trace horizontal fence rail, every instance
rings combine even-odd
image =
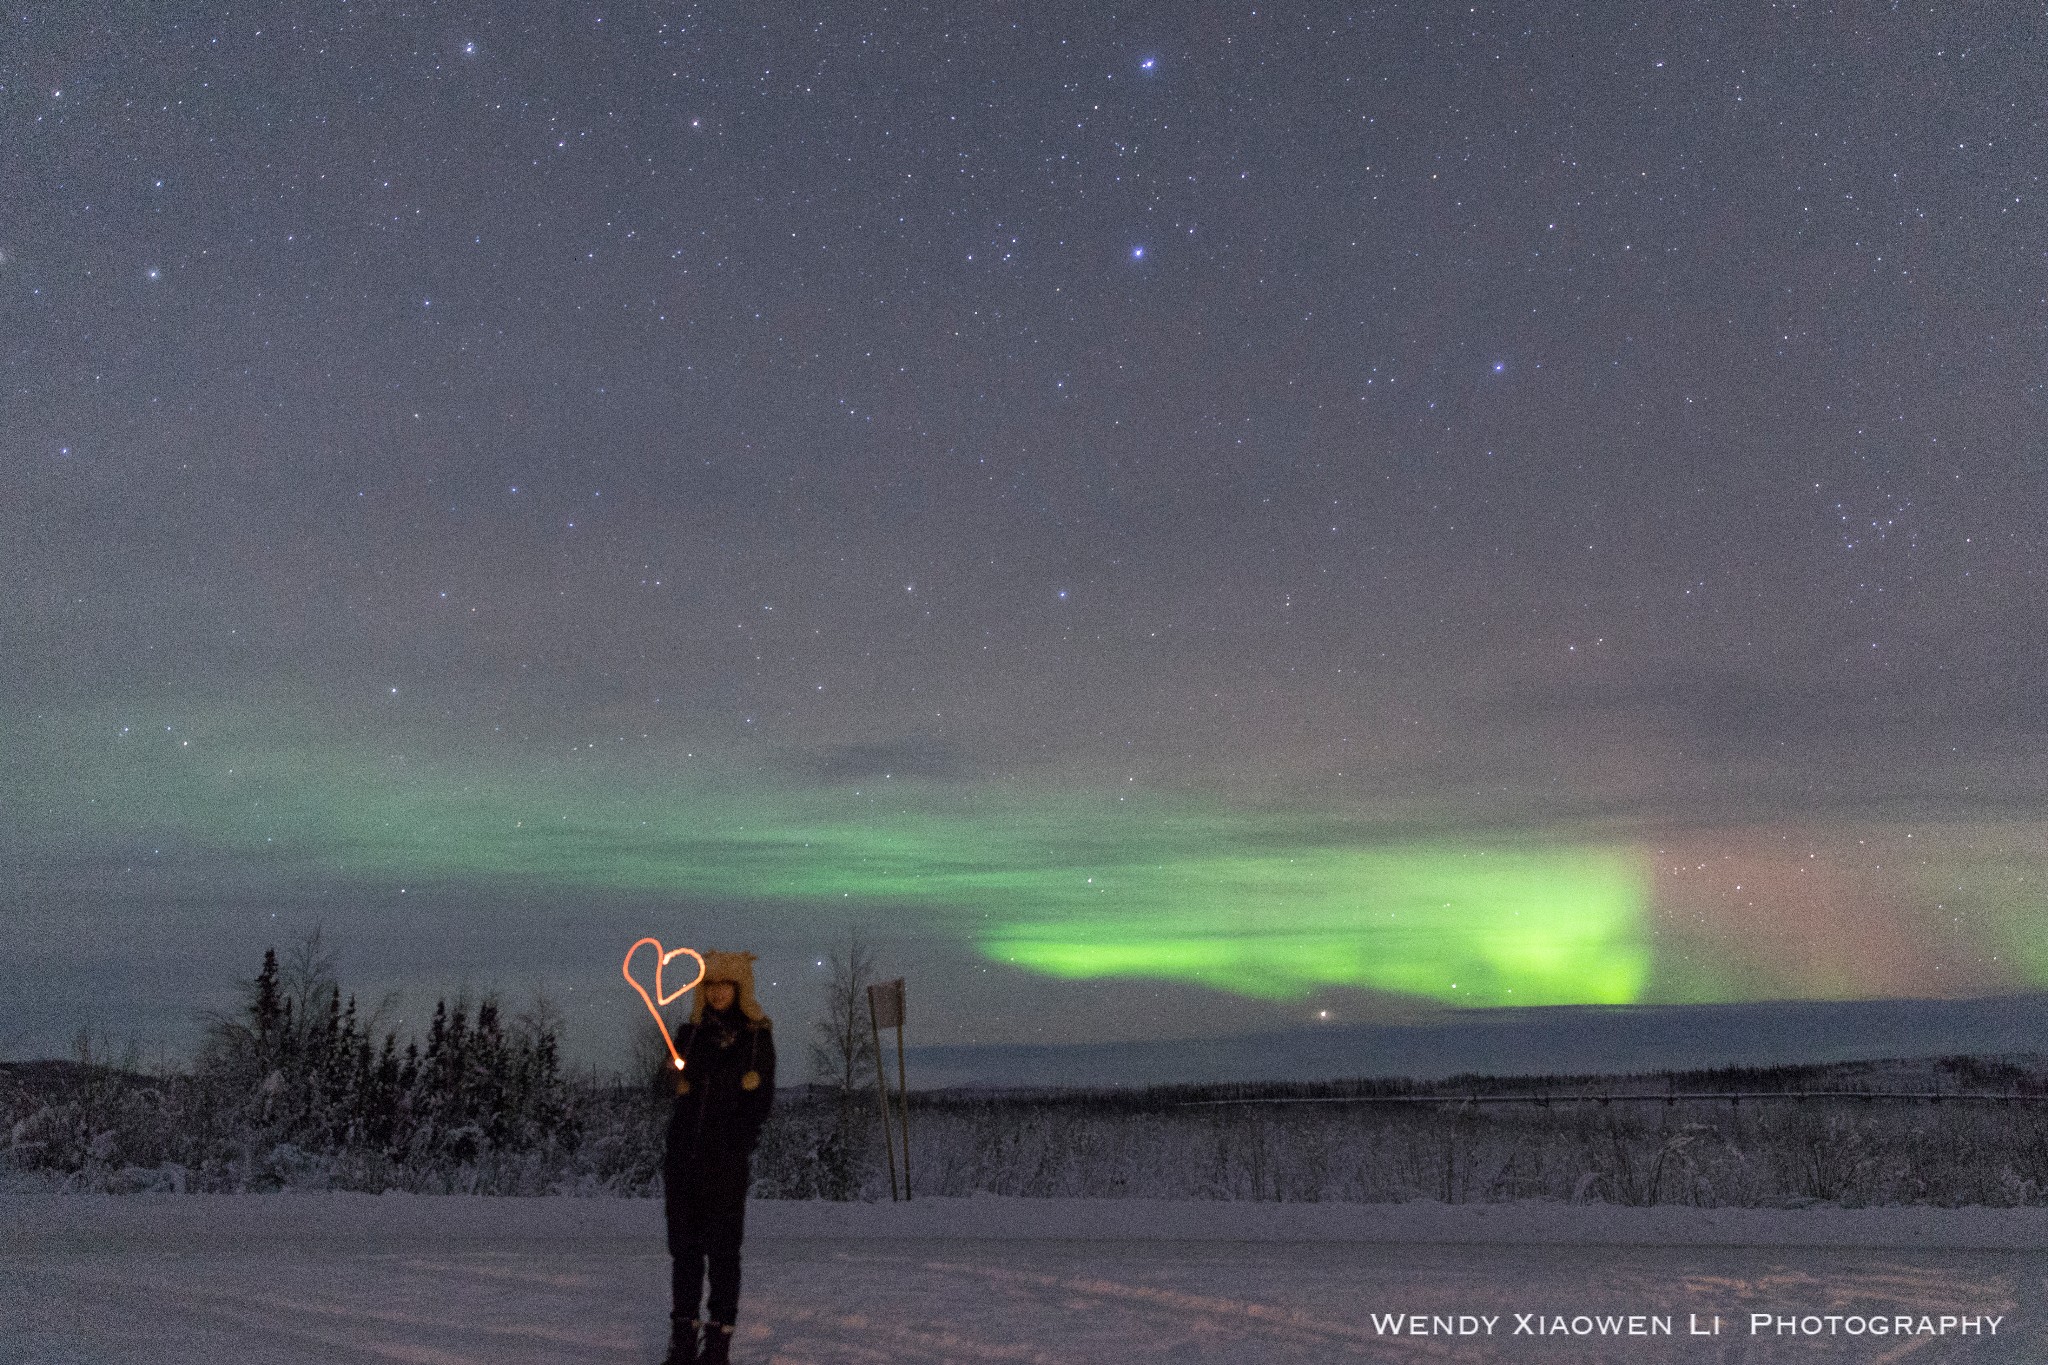
[[[1930,1103],[1986,1103],[1999,1104],[2048,1102],[2048,1094],[2004,1094],[1971,1092],[1772,1091],[1692,1092],[1605,1094],[1466,1094],[1233,1098],[1182,1102],[1182,1107],[1208,1107],[1337,1104],[1404,1104],[1465,1105],[1512,1103],[1539,1105],[1586,1103],[1639,1103],[1724,1102],[1734,1105],[1747,1101],[1876,1100]]]

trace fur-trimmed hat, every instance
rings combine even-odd
[[[730,981],[736,988],[737,1006],[746,1019],[765,1026],[770,1022],[755,998],[753,965],[757,956],[752,953],[709,950],[703,953],[705,967],[703,980],[693,993],[690,1018],[693,1024],[701,1022],[704,1009],[705,987],[716,981]]]

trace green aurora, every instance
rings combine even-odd
[[[1648,863],[1640,849],[1547,839],[1422,839],[1312,812],[1239,808],[1129,788],[1120,793],[945,782],[816,782],[736,777],[701,759],[623,776],[616,760],[579,757],[496,765],[368,753],[318,742],[247,744],[221,732],[93,721],[99,740],[31,756],[21,809],[39,813],[32,841],[44,861],[111,848],[168,847],[183,868],[260,866],[269,884],[547,889],[566,898],[614,895],[795,908],[838,919],[911,916],[912,931],[970,943],[987,959],[1055,977],[1170,979],[1280,1002],[1340,988],[1459,1006],[1625,1004],[1658,998],[1739,998],[1726,962],[1659,954]],[[2031,977],[2048,972],[2037,954],[2024,960]]]

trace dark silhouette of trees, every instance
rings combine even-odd
[[[241,1014],[212,1019],[193,1077],[211,1096],[220,1120],[250,1153],[288,1147],[306,1155],[344,1156],[396,1165],[446,1164],[572,1148],[577,1140],[575,1112],[560,1065],[560,1020],[545,1000],[509,1022],[496,995],[437,1001],[424,1048],[388,1029],[379,1034],[375,1011],[366,1019],[354,995],[344,995],[316,932],[281,966],[275,949],[267,951]]]
[[[873,1093],[868,1084],[877,1058],[865,990],[875,978],[874,958],[856,930],[849,930],[844,949],[831,953],[824,1008],[814,1023],[808,1058],[814,1080],[832,1100],[832,1119],[818,1134],[809,1159],[817,1174],[818,1193],[829,1199],[854,1198],[874,1145]]]

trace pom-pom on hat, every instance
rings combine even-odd
[[[693,1024],[701,1022],[704,1010],[705,988],[715,981],[726,981],[735,985],[737,1007],[746,1019],[763,1025],[770,1022],[755,998],[753,964],[757,958],[754,953],[710,950],[703,953],[705,967],[703,980],[693,993],[690,1019]]]

